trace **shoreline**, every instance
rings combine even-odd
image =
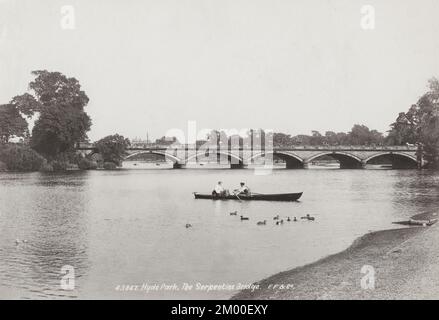
[[[430,227],[417,226],[395,229],[384,230],[368,233],[358,238],[345,250],[335,254],[327,256],[315,262],[278,273],[255,283],[259,285],[259,289],[252,292],[248,290],[243,290],[232,296],[231,300],[248,300],[271,299],[280,300],[349,299],[415,299],[421,297],[425,299],[439,298],[439,254],[439,234],[437,224]],[[438,217],[436,213],[424,213],[415,215],[410,219],[419,220],[427,220]],[[370,275],[374,273],[374,288],[363,289],[361,283],[366,283],[364,278]]]

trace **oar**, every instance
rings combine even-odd
[[[239,197],[237,193],[233,194],[237,197],[239,201],[242,201]]]

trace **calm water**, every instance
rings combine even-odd
[[[439,196],[439,176],[430,172],[385,170],[276,170],[270,175],[255,175],[253,170],[133,170],[78,172],[66,174],[22,174],[0,173],[0,298],[201,298],[229,298],[235,291],[226,290],[207,293],[199,290],[182,291],[168,290],[123,292],[116,290],[118,285],[191,284],[229,284],[250,283],[284,270],[310,262],[348,247],[355,238],[373,230],[393,228],[392,221],[405,219],[417,213],[436,209]],[[284,192],[305,191],[299,203],[252,202],[195,200],[191,193],[195,191],[210,191],[219,178],[231,189],[244,179],[255,192]],[[61,268],[64,264],[75,267],[76,287],[72,292],[60,288]],[[292,222],[279,226],[274,225],[272,217],[276,214],[286,217],[301,216],[308,213],[317,217],[315,222]],[[228,213],[235,210],[250,217],[250,221],[241,221]],[[256,226],[256,222],[264,219],[268,221],[266,226]],[[28,240],[17,245],[15,239]],[[190,223],[194,226],[186,230],[185,223]]]

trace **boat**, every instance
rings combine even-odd
[[[411,219],[407,221],[403,221],[393,222],[395,224],[405,225],[424,226],[431,226],[437,222],[438,220],[438,219],[420,220]]]
[[[211,194],[205,194],[194,192],[195,199],[200,199],[223,200],[254,200],[277,201],[296,201],[302,196],[303,192],[297,193],[292,193],[270,194],[262,194],[258,193],[242,194],[236,195],[232,194],[223,196],[214,196]]]

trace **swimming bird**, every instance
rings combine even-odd
[[[20,240],[18,239],[17,240],[16,238],[15,243],[17,246],[20,242]]]
[[[279,225],[281,223],[278,221],[276,221],[276,225]]]
[[[291,221],[290,217],[287,217],[287,222],[290,222]]]
[[[273,217],[273,220],[279,220],[279,215],[275,215],[277,216]]]
[[[233,211],[235,212],[230,212],[231,217],[232,216],[236,216],[237,215],[237,211]]]
[[[187,228],[193,227],[192,226],[192,225],[188,223],[184,226]]]
[[[261,221],[257,222],[257,225],[266,225],[266,220]]]
[[[283,224],[284,220],[282,218],[280,221],[280,224]]]
[[[315,218],[310,216],[310,214],[306,214],[308,215],[301,217],[301,219],[306,219],[310,221],[314,221],[315,219]]]
[[[293,220],[295,222],[297,222],[297,218],[295,216]]]
[[[245,217],[241,215],[240,218],[242,220],[249,220],[249,218],[247,217]]]

